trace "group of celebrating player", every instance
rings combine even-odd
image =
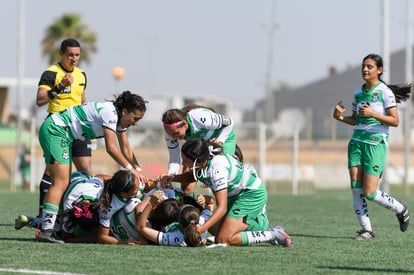
[[[86,102],[85,90],[87,81],[85,73],[77,67],[80,56],[80,43],[74,39],[67,39],[62,42],[60,50],[61,61],[51,66],[43,73],[39,83],[37,102],[39,106],[47,104],[49,114],[40,127],[39,138],[46,164],[46,169],[40,185],[39,215],[35,217],[20,215],[15,222],[16,230],[28,226],[37,228],[36,239],[43,242],[61,243],[68,242],[91,242],[111,244],[153,244],[179,246],[203,246],[209,240],[218,245],[244,246],[267,243],[290,248],[291,239],[281,226],[270,227],[266,211],[267,194],[265,186],[252,166],[244,164],[241,152],[237,145],[232,119],[207,107],[194,105],[168,110],[162,115],[162,123],[170,156],[168,172],[152,180],[146,177],[128,141],[127,129],[137,124],[145,116],[147,102],[140,96],[125,90],[112,101],[100,102]],[[112,175],[92,175],[89,140],[103,138],[107,153],[123,168]],[[194,194],[197,182],[212,191],[211,195]],[[78,172],[71,172],[72,160]],[[181,139],[185,141],[180,148]]]
[[[191,105],[165,111],[161,120],[170,157],[167,173],[152,179],[147,178],[137,160],[128,140],[127,129],[137,124],[145,115],[147,101],[138,95],[125,90],[112,101],[100,102],[86,102],[85,90],[87,81],[85,72],[77,67],[81,51],[79,42],[74,39],[65,39],[60,46],[60,62],[51,66],[42,74],[38,87],[37,102],[39,106],[48,104],[48,115],[39,129],[39,141],[44,153],[46,168],[40,184],[39,215],[35,217],[20,215],[15,221],[15,229],[29,226],[37,228],[36,240],[55,243],[72,242],[93,242],[111,244],[153,244],[177,246],[204,246],[211,240],[215,246],[244,246],[267,243],[285,247],[291,247],[291,239],[282,226],[269,226],[266,210],[267,196],[266,188],[253,167],[244,163],[241,151],[237,144],[232,119],[205,106]],[[388,85],[382,81],[383,61],[379,55],[369,54],[362,61],[361,72],[364,84],[356,89],[353,95],[351,116],[344,116],[346,109],[340,101],[334,108],[333,117],[337,120],[354,127],[354,133],[348,144],[348,165],[354,210],[361,229],[356,232],[355,240],[369,240],[375,238],[368,211],[367,200],[395,212],[402,233],[408,230],[409,218],[408,203],[397,200],[389,194],[377,188],[384,168],[388,145],[389,127],[396,127],[400,124],[396,104],[408,99],[411,91],[411,85]],[[123,168],[112,175],[92,175],[90,139],[104,138],[107,153]],[[197,183],[212,191],[208,195],[193,194]],[[72,160],[78,172],[71,172]]]

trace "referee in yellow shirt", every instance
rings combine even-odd
[[[81,104],[86,102],[85,90],[87,85],[87,78],[85,72],[81,69],[77,67],[80,59],[81,51],[80,43],[76,39],[69,38],[62,41],[59,52],[60,58],[60,62],[52,65],[43,72],[39,81],[36,102],[39,107],[48,104],[48,114],[59,112],[69,107]],[[90,141],[83,141],[77,140],[73,142],[72,153],[72,158],[77,170],[86,172],[92,176],[91,161],[91,150]],[[49,188],[52,183],[52,179],[45,169],[39,188],[40,190],[39,203],[39,216],[41,215],[44,197]]]

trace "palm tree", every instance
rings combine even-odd
[[[78,14],[64,14],[52,24],[47,27],[45,35],[42,41],[42,56],[49,58],[49,64],[57,63],[60,59],[58,51],[61,41],[66,38],[72,38],[76,39],[80,42],[82,50],[82,58],[86,63],[90,63],[90,57],[92,53],[97,51],[96,44],[97,36],[95,32],[89,30],[88,26],[82,23],[82,17]]]

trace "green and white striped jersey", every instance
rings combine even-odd
[[[224,189],[228,189],[228,197],[233,197],[239,195],[243,190],[250,189],[256,189],[263,183],[252,166],[244,164],[240,162],[230,155],[225,154],[223,155],[217,155],[208,161],[206,168],[202,169],[197,169],[194,171],[195,175],[200,182],[202,182],[212,189],[213,193]]]
[[[396,106],[395,96],[389,87],[387,87],[384,83],[380,82],[369,91],[365,91],[363,87],[358,88],[354,93],[352,104],[352,111],[356,112],[356,121],[357,123],[354,129],[354,134],[352,139],[371,144],[376,144],[388,136],[389,126],[383,124],[377,119],[370,117],[361,117],[359,114],[360,107],[365,104],[369,104],[374,111],[385,116],[387,109]]]
[[[158,243],[159,245],[168,246],[187,246],[187,245],[184,240],[184,235],[178,222],[175,222],[165,227],[165,232],[159,232],[158,237]],[[203,209],[203,210],[200,214],[200,216],[198,224],[200,226],[204,224],[212,215],[212,211],[208,209]],[[207,237],[208,231],[206,231],[201,234],[201,238],[204,239]]]
[[[67,190],[64,195],[63,202],[63,209],[66,210],[72,209],[74,204],[75,203],[80,200],[87,199],[85,200],[95,201],[99,200],[100,197],[104,188],[104,182],[99,178],[93,177],[89,175],[85,172],[78,171],[71,174],[71,182]]]
[[[69,135],[72,140],[80,139],[81,140],[88,140],[100,138],[104,136],[103,128],[105,127],[115,131],[122,131],[126,129],[117,129],[118,115],[115,107],[112,102],[106,102],[102,103],[98,102],[89,102],[87,103],[67,108],[63,111],[51,115],[54,122],[57,126],[67,127],[69,131]]]
[[[234,123],[230,117],[216,113],[206,108],[197,108],[187,112],[186,120],[189,126],[188,132],[184,138],[187,141],[193,139],[199,139],[208,140],[215,138],[223,143],[230,137],[234,137],[235,133],[233,127]],[[177,174],[180,166],[180,150],[179,141],[175,140],[166,133],[164,134],[170,157],[168,169],[168,174]]]

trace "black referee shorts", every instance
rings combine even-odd
[[[89,156],[90,158],[92,154],[91,145],[90,147],[91,141],[89,140],[85,140],[87,141],[81,140],[74,140],[72,144],[72,157],[84,157]]]

